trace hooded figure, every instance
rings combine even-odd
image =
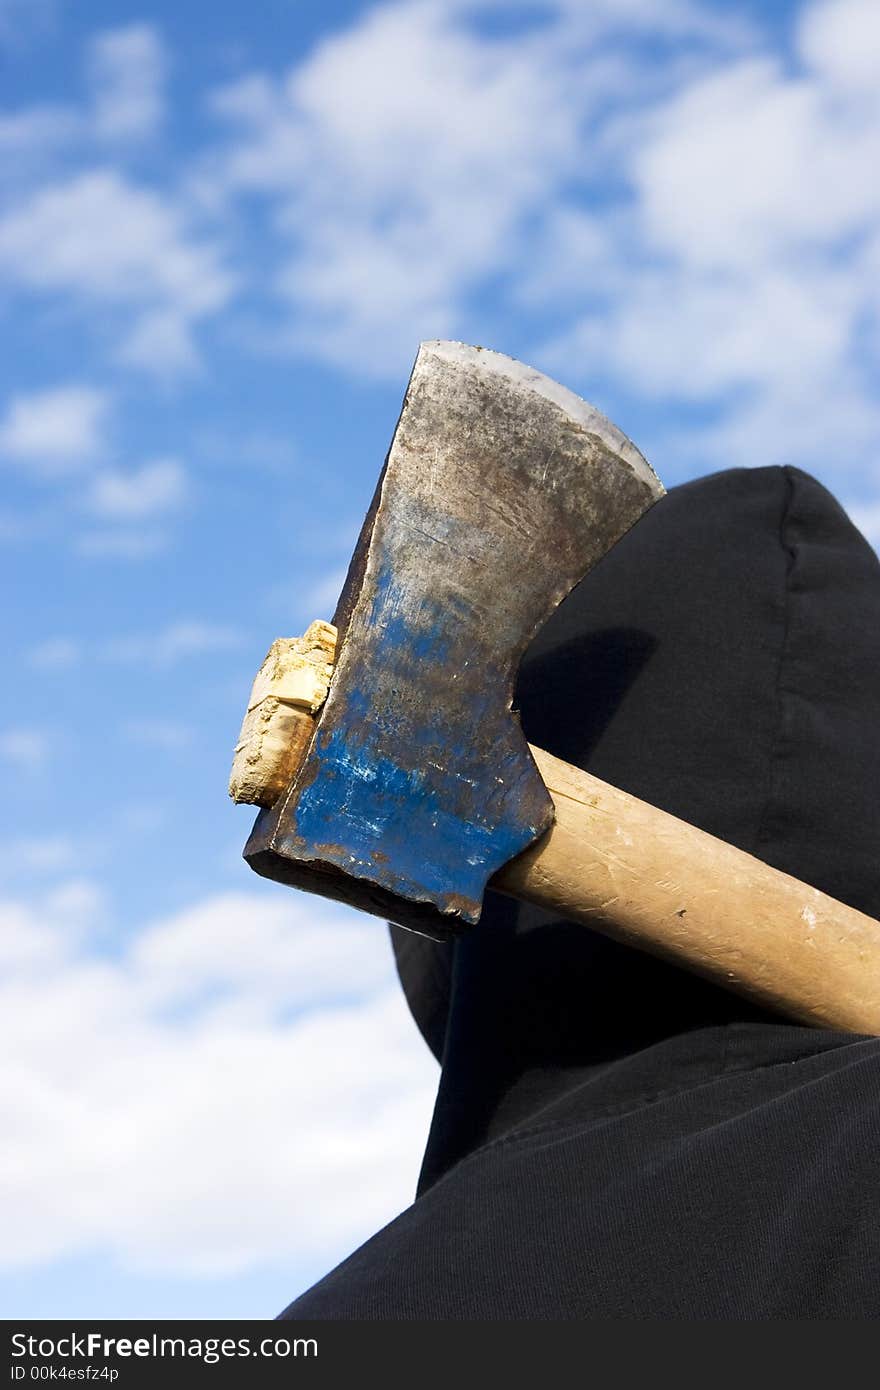
[[[490,893],[480,924],[448,947],[392,928],[399,973],[416,1021],[443,1068],[417,1196],[413,1205],[286,1310],[291,1319],[874,1319],[880,1305],[880,1039],[794,1025],[684,971],[576,925]],[[880,566],[874,553],[824,487],[794,467],[728,471],[677,487],[636,525],[563,604],[527,652],[516,695],[529,741],[867,913],[880,917]]]

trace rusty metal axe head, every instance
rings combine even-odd
[[[572,588],[664,491],[637,447],[593,407],[538,372],[494,351],[441,341],[422,344],[415,363],[399,421],[333,620],[340,632],[331,688],[298,773],[278,802],[260,813],[244,855],[260,874],[336,898],[430,935],[442,936],[478,918],[488,878],[549,828],[554,810],[511,706],[518,663],[532,636]]]

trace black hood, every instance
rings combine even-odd
[[[522,667],[516,698],[528,740],[870,914],[880,917],[880,568],[876,555],[821,484],[793,467],[725,471],[675,488],[647,514],[569,597],[531,646]],[[573,1087],[599,1077],[614,1085],[615,1066],[675,1039],[664,1055],[685,1068],[698,1054],[704,1066],[729,1023],[749,1024],[751,1037],[789,1033],[786,1023],[697,978],[588,930],[489,893],[481,923],[449,947],[392,928],[400,976],[414,1017],[444,1068],[422,1178],[422,1190],[472,1148],[524,1123]]]

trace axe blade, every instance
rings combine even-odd
[[[334,616],[339,632],[336,670],[310,746],[288,791],[257,819],[244,856],[258,873],[341,900],[439,939],[478,919],[489,877],[549,828],[554,810],[511,706],[518,664],[529,642],[562,599],[664,491],[638,449],[596,409],[547,377],[500,353],[440,340],[420,347],[393,441]]]

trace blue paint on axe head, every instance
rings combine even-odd
[[[310,748],[286,795],[259,816],[244,854],[258,872],[353,904],[430,935],[443,936],[478,919],[488,879],[550,827],[553,809],[510,704],[519,660],[531,638],[568,591],[662,493],[662,487],[636,448],[591,406],[550,380],[499,354],[449,343],[428,343],[417,356],[397,430],[335,614],[339,635],[337,667]]]

